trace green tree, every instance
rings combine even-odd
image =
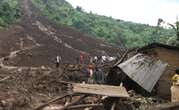
[[[17,4],[18,4],[18,1],[16,0],[1,0],[0,3],[0,26],[5,26],[12,23],[16,21],[16,18],[17,20],[20,16],[20,13],[19,8]]]
[[[87,13],[81,9],[83,8],[79,7],[74,8],[67,2],[63,0],[44,0],[47,2],[40,2],[43,0],[32,0],[33,4],[40,10],[43,15],[45,15],[51,20],[57,23],[66,25],[71,26],[78,29],[83,32],[90,34],[94,37],[96,37],[100,38],[105,41],[112,44],[113,45],[119,46],[121,42],[121,44],[128,48],[138,47],[146,45],[153,42],[167,43],[168,39],[176,34],[175,33],[172,29],[169,29],[159,28],[159,32],[155,33],[156,27],[143,24],[139,24],[131,22],[126,22],[122,20],[118,20],[114,19],[111,17],[102,16],[95,14],[91,13],[93,12]]]

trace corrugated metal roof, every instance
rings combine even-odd
[[[159,60],[154,59],[148,56],[146,56],[142,54],[138,53],[138,54],[134,56],[126,61],[118,65],[123,71],[125,73],[133,80],[137,83],[143,88],[149,92],[151,92],[153,88],[157,82],[164,71],[167,65],[167,63],[165,63]]]

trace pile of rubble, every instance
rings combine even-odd
[[[98,67],[101,68],[106,77],[105,83],[101,84],[87,84],[83,83],[84,79],[84,69],[87,65],[61,64],[60,68],[56,69],[49,67],[42,66],[40,67],[23,67],[7,68],[6,69],[4,65],[0,70],[0,109],[5,110],[69,110],[73,109],[80,110],[120,110],[164,110],[159,108],[156,108],[156,106],[165,105],[163,108],[167,108],[166,107],[165,103],[170,102],[170,96],[168,99],[164,96],[169,96],[167,90],[170,90],[170,86],[163,86],[163,84],[168,84],[170,80],[170,75],[172,76],[174,74],[169,74],[168,70],[172,71],[175,66],[175,55],[171,54],[174,61],[173,65],[171,60],[168,62],[161,57],[162,56],[153,57],[153,55],[159,55],[161,53],[151,52],[155,50],[153,48],[163,48],[163,51],[168,51],[168,47],[155,47],[146,48],[148,49],[152,48],[149,55],[146,54],[148,50],[142,49],[138,50],[138,52],[131,56],[130,52],[126,52],[121,58],[114,62],[105,64]],[[178,106],[178,104],[168,103],[170,104],[166,106],[169,108]],[[173,48],[174,53],[179,48]],[[170,66],[165,67],[168,63]],[[155,72],[155,79],[153,76]],[[165,91],[162,89],[165,88]],[[177,54],[176,58],[178,58]],[[163,93],[167,93],[166,95]]]
[[[171,93],[170,91],[171,83],[171,78],[174,74],[174,70],[179,66],[179,48],[161,44],[157,44],[155,43],[139,49],[135,49],[125,52],[118,61],[101,65],[100,67],[105,75],[106,79],[104,84],[84,84],[84,69],[86,65],[76,65],[76,59],[82,51],[84,54],[85,59],[84,63],[89,62],[89,57],[98,55],[101,56],[105,55],[114,56],[119,52],[122,53],[121,49],[115,48],[105,43],[98,39],[94,39],[87,35],[73,29],[62,26],[58,26],[50,22],[42,16],[38,14],[38,10],[36,10],[28,0],[20,0],[23,15],[20,22],[6,30],[1,30],[0,33],[0,99],[0,110],[69,110],[73,109],[80,110],[153,110],[157,104],[157,106],[164,103],[169,102]],[[54,58],[58,55],[60,55],[62,59],[62,64],[59,69],[54,69]],[[162,108],[169,108],[178,106],[178,103],[172,103]],[[159,108],[156,110],[164,110]]]
[[[73,109],[75,108],[79,110],[79,108],[82,109],[86,108],[90,109],[95,108],[95,110],[100,109],[98,110],[103,110],[107,107],[110,100],[115,100],[116,108],[120,107],[120,109],[123,110],[121,107],[128,107],[125,110],[134,110],[139,109],[144,107],[141,107],[145,105],[148,107],[153,107],[153,105],[157,104],[159,100],[147,98],[138,95],[134,92],[128,91],[130,92],[125,91],[120,94],[116,94],[118,99],[116,99],[115,93],[111,93],[120,90],[114,86],[110,86],[110,87],[115,88],[114,91],[107,93],[108,88],[109,86],[105,85],[100,85],[92,84],[91,85],[85,84],[81,84],[78,82],[82,82],[84,76],[81,70],[81,66],[76,65],[64,65],[63,67],[58,69],[59,70],[48,68],[44,68],[40,67],[35,69],[33,68],[21,68],[9,70],[3,69],[0,70],[0,78],[1,76],[0,85],[1,90],[0,93],[0,109],[5,110],[56,110],[56,108],[61,109],[65,107],[65,109]],[[107,90],[103,90],[103,86],[107,89]],[[126,98],[125,94],[130,94]],[[115,98],[110,99],[110,96],[112,96]],[[84,91],[86,86],[88,90]],[[124,97],[120,99],[120,95]],[[79,89],[75,89],[76,86]],[[65,81],[71,81],[70,82]]]

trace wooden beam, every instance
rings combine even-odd
[[[127,55],[130,51],[128,49],[116,63],[115,63],[113,67],[114,67],[121,63],[122,61],[123,63],[123,61]]]
[[[78,109],[81,108],[94,107],[103,107],[103,104],[82,104],[80,105],[70,106],[64,110]]]

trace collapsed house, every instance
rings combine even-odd
[[[176,47],[162,44],[156,43],[154,43],[147,46],[141,48],[134,51],[134,50],[130,52],[126,55],[127,59],[127,60],[117,65],[127,77],[134,82],[132,87],[134,87],[131,89],[135,89],[135,85],[137,87],[142,87],[142,88],[150,93],[152,92],[155,87],[155,95],[157,95],[163,98],[170,99],[170,94],[171,96],[170,88],[172,83],[171,81],[171,77],[175,74],[175,70],[178,66],[179,68],[179,47]],[[127,84],[129,80],[123,82],[126,83],[123,85],[127,85]]]
[[[143,53],[151,57],[159,59],[164,62],[168,63],[168,65],[158,81],[157,86],[157,94],[162,97],[166,98],[170,97],[171,91],[170,93],[170,88],[172,84],[171,79],[171,78],[175,73],[175,69],[179,67],[179,47],[170,46],[162,44],[155,43],[150,45],[149,45],[138,50],[140,51],[137,52]]]
[[[122,69],[123,72],[138,84],[146,90],[146,91],[151,92],[156,83],[157,82],[161,75],[164,71],[167,65],[167,63],[165,63],[159,60],[157,60],[153,58],[147,56],[143,54],[138,53],[138,54],[134,56],[126,61],[118,65],[118,67]]]

